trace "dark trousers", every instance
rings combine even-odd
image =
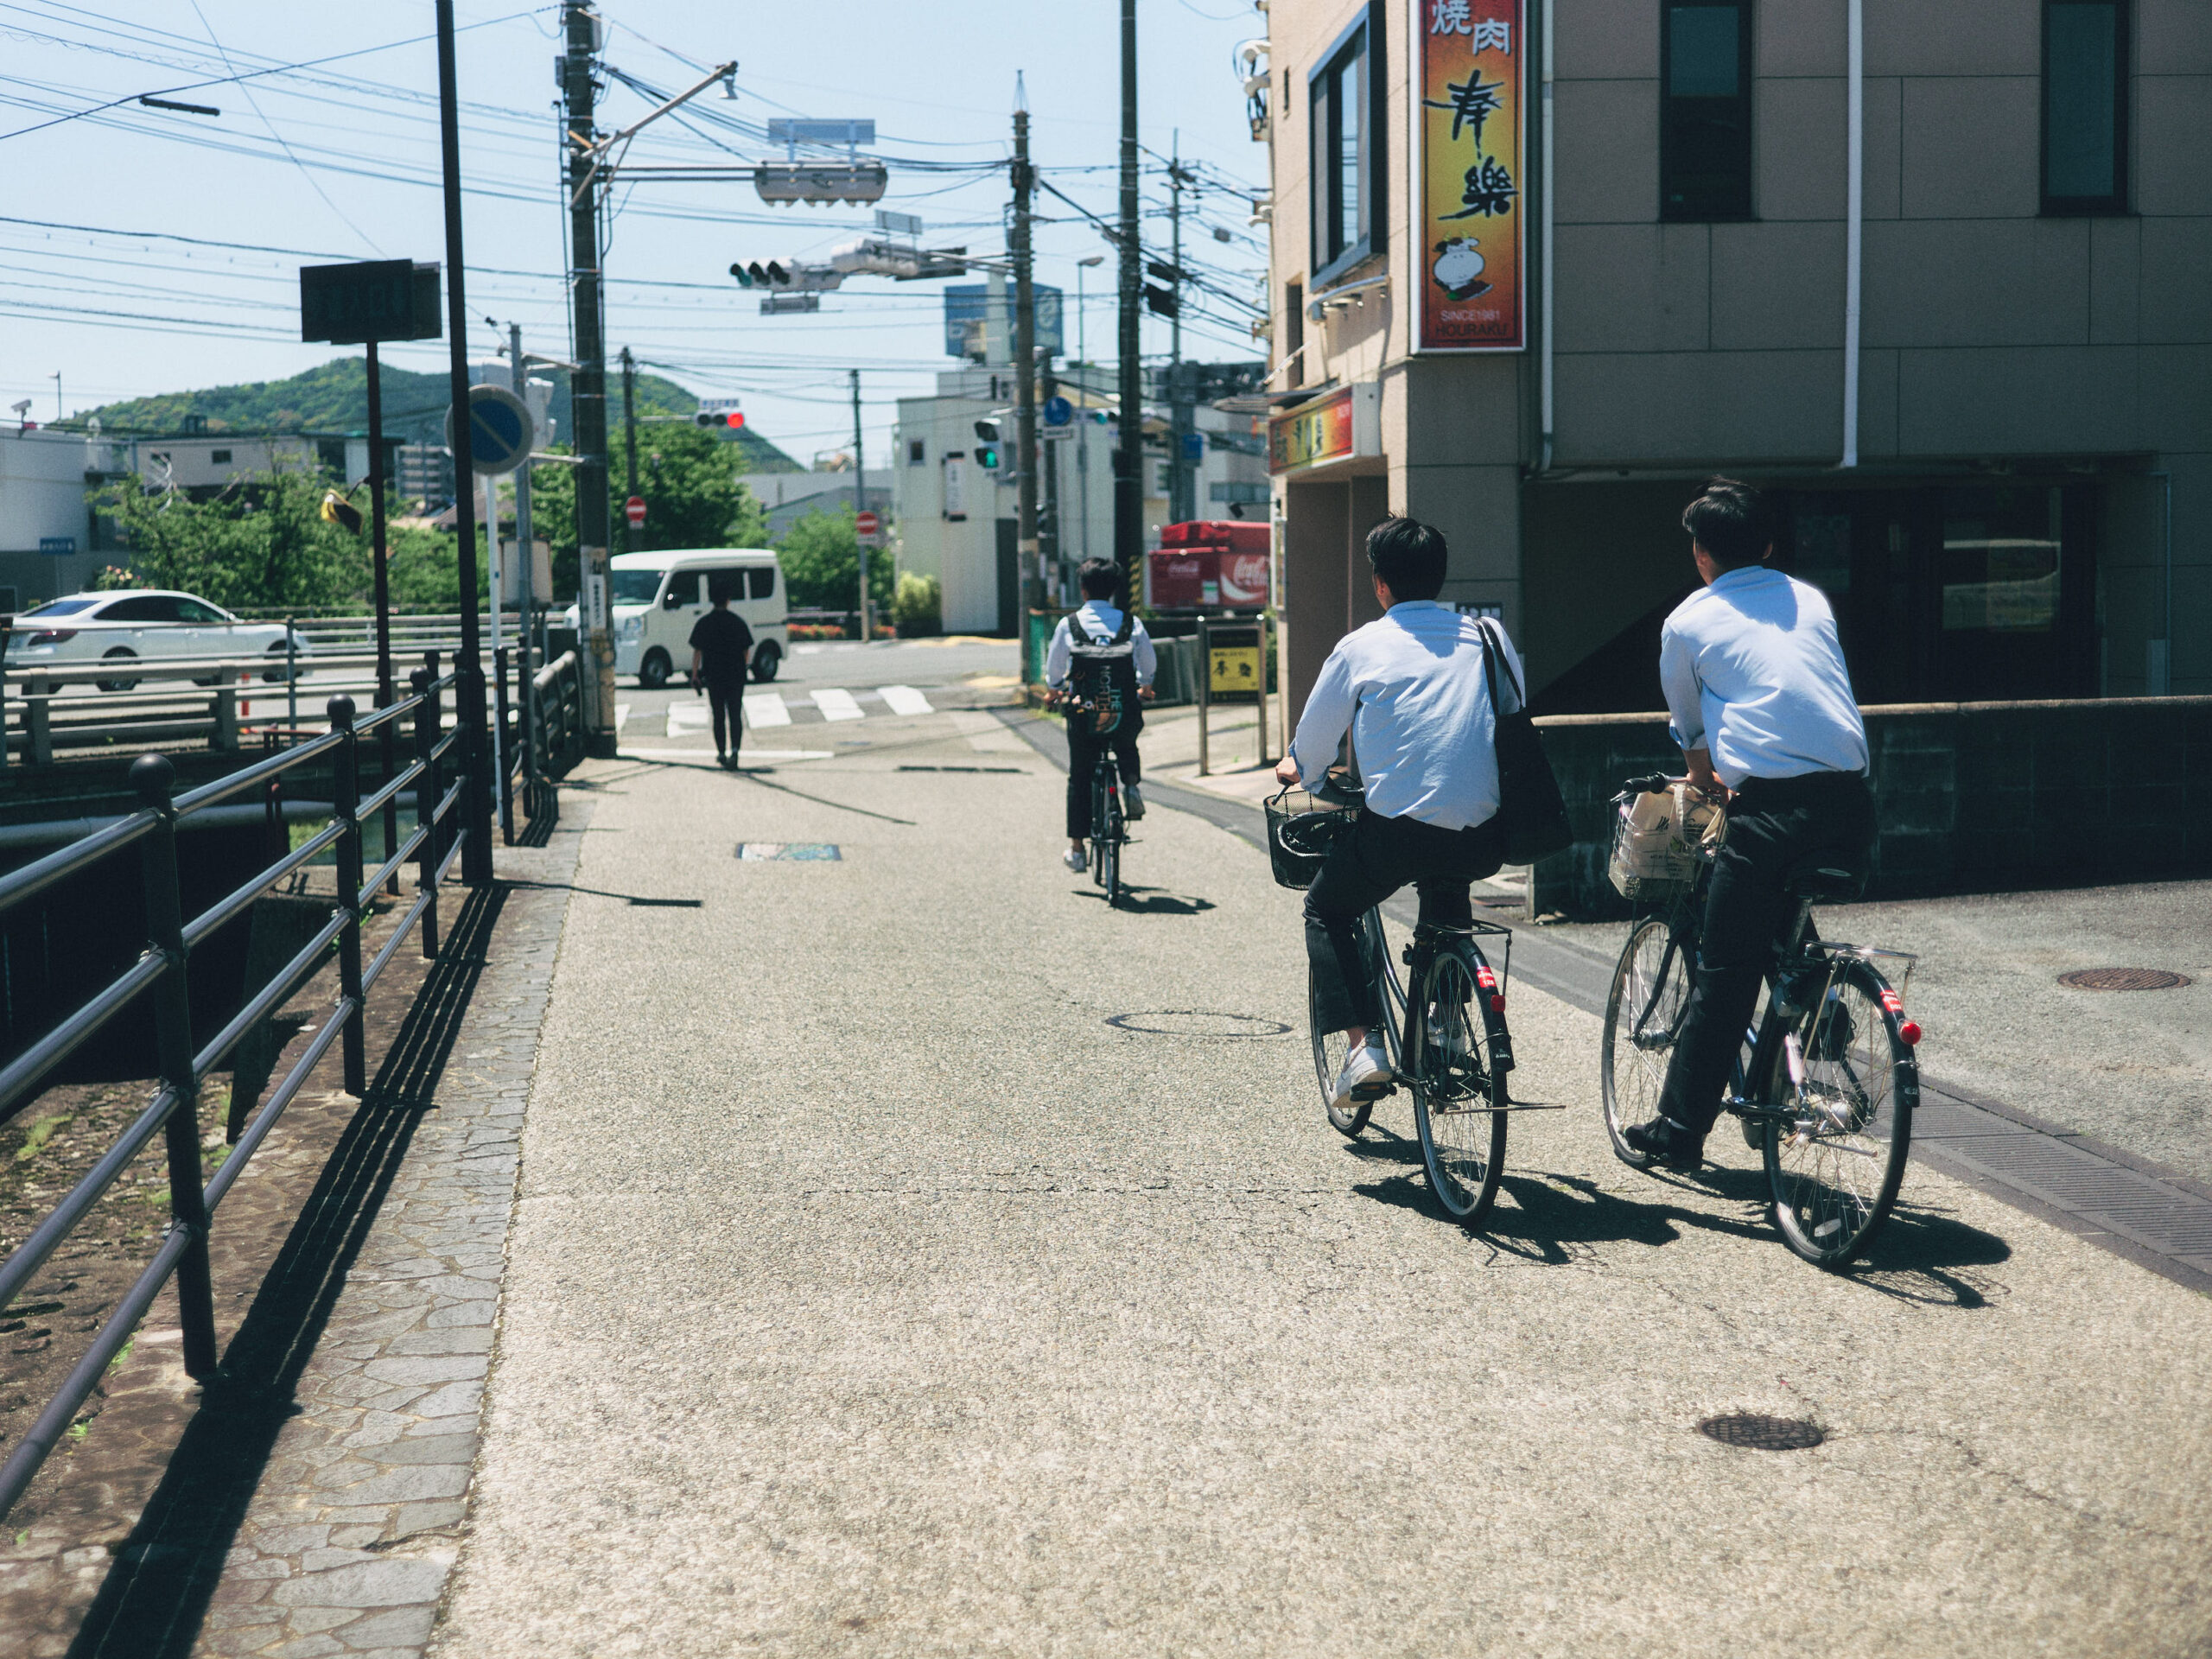
[[[724,682],[709,680],[704,688],[710,708],[713,734],[718,755],[726,753],[734,758],[739,750],[742,737],[741,704],[744,682],[741,679]]]
[[[1708,887],[1700,948],[1681,1030],[1672,1055],[1658,1111],[1701,1135],[1713,1125],[1764,979],[1774,967],[1796,912],[1786,880],[1793,868],[1808,862],[1864,872],[1876,830],[1871,791],[1860,773],[1822,772],[1787,779],[1749,779],[1736,794]]]
[[[1141,781],[1136,729],[1126,728],[1103,739],[1080,730],[1071,721],[1069,734],[1070,762],[1066,795],[1066,832],[1071,839],[1087,839],[1091,830],[1093,774],[1101,753],[1111,750],[1121,780],[1125,787]]]
[[[1383,817],[1363,810],[1331,851],[1306,896],[1305,912],[1307,950],[1318,1000],[1314,1019],[1325,1032],[1380,1024],[1379,963],[1368,961],[1360,948],[1358,921],[1367,910],[1411,882],[1419,894],[1421,922],[1462,926],[1472,920],[1470,883],[1495,874],[1503,863],[1503,833],[1497,820],[1456,831],[1408,817]]]

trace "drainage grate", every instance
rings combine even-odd
[[[1707,1418],[1697,1424],[1698,1432],[1719,1443],[1740,1448],[1769,1451],[1808,1449],[1823,1444],[1826,1432],[1810,1421],[1754,1414],[1730,1414]]]
[[[1104,1023],[1135,1033],[1209,1038],[1267,1038],[1288,1034],[1292,1027],[1280,1021],[1236,1014],[1184,1009],[1145,1011],[1109,1016]]]
[[[2059,983],[2075,988],[2105,991],[2142,991],[2183,988],[2193,983],[2188,976],[2165,970],[2141,968],[2116,967],[2072,970],[2058,976]]]

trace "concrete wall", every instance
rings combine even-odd
[[[1880,833],[1870,896],[1896,897],[2212,874],[2212,696],[2152,699],[1875,706],[1865,709]],[[1629,913],[1605,875],[1612,830],[1611,797],[1628,776],[1680,770],[1681,753],[1669,744],[1664,715],[1541,717],[1536,721],[1567,800],[1576,844],[1538,866],[1530,888],[1532,912],[1592,920]]]

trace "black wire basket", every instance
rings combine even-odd
[[[1337,840],[1350,831],[1358,807],[1320,798],[1296,786],[1287,786],[1264,803],[1272,873],[1278,885],[1296,890],[1309,889]]]

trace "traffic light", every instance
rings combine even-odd
[[[785,267],[772,260],[768,262],[734,263],[729,268],[730,273],[743,288],[784,288],[789,286],[791,278]]]
[[[1003,464],[1002,453],[1000,442],[1000,427],[995,420],[976,420],[973,424],[974,432],[979,442],[973,454],[977,465],[981,469],[995,474],[1001,470]]]
[[[694,416],[695,425],[706,429],[726,428],[731,429],[741,429],[746,423],[742,411],[732,409],[725,411],[704,410],[697,411]]]

